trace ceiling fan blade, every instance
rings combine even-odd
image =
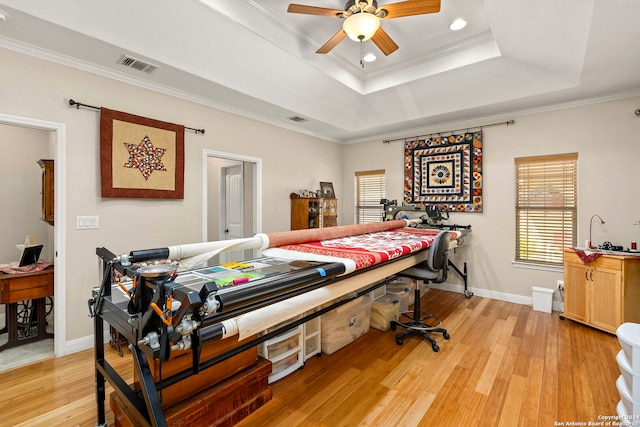
[[[287,12],[292,13],[306,14],[313,15],[324,16],[337,18],[339,15],[344,13],[344,10],[331,9],[312,6],[296,4],[290,4],[288,7]]]
[[[383,19],[390,19],[408,16],[435,13],[440,12],[440,0],[409,0],[400,2],[381,6],[378,8],[387,10],[387,15]]]
[[[395,51],[399,48],[398,46],[384,30],[380,27],[376,32],[371,39],[382,52],[387,56]]]
[[[321,54],[325,54],[332,50],[336,45],[347,37],[346,32],[342,28],[330,39],[321,47],[315,53]]]

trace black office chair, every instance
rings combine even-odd
[[[420,290],[420,279],[426,284],[443,282],[447,279],[448,255],[450,236],[448,231],[442,231],[436,236],[429,249],[428,259],[408,269],[402,271],[397,275],[416,279],[416,285],[413,311],[397,313],[396,321],[391,322],[391,329],[395,330],[398,325],[406,329],[396,335],[396,343],[402,346],[404,337],[415,334],[420,335],[431,343],[434,352],[439,352],[439,347],[430,333],[442,333],[444,338],[448,340],[450,336],[446,329],[440,328],[441,321],[437,316],[430,314],[423,315],[421,311]]]

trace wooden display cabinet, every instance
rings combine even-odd
[[[603,255],[586,265],[572,249],[564,249],[564,313],[563,317],[574,320],[613,334],[622,323],[629,322],[640,323],[640,261],[640,257],[634,256]]]
[[[46,222],[53,226],[54,224],[54,160],[46,160],[42,159],[37,162],[42,170],[42,219]]]
[[[337,226],[337,212],[338,208],[337,199],[319,198],[296,198],[291,200],[291,230],[318,228]]]

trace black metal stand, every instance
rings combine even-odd
[[[222,338],[220,318],[211,324],[202,326],[191,334],[193,359],[192,366],[155,383],[148,361],[147,355],[136,339],[139,335],[134,326],[125,320],[129,316],[111,301],[111,265],[107,262],[103,262],[103,278],[101,287],[88,302],[90,314],[94,319],[95,377],[97,408],[97,427],[106,427],[105,403],[106,397],[106,382],[108,381],[121,399],[129,404],[132,414],[140,424],[152,426],[168,426],[158,393],[164,389],[242,352],[296,327],[306,322],[372,291],[385,284],[388,280],[378,282],[322,309],[301,318],[204,361],[200,361],[200,352],[203,342]],[[129,347],[133,356],[135,369],[140,380],[141,390],[137,392],[132,390],[120,375],[105,359],[105,351],[104,332],[105,322],[112,326],[130,342]],[[329,275],[326,280],[313,285],[317,287],[331,283],[334,279]],[[110,253],[102,259],[114,259]],[[100,248],[99,253],[106,251]],[[294,273],[295,277],[301,276]]]
[[[448,260],[448,265],[452,267],[455,272],[464,280],[464,291],[465,297],[469,298],[473,296],[473,292],[469,291],[468,288],[468,284],[467,279],[468,281],[467,263],[465,261],[463,267],[463,271],[459,271],[461,270],[450,260]]]

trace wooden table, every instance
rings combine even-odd
[[[8,341],[0,347],[0,351],[23,344],[53,337],[52,333],[46,333],[46,298],[54,295],[54,268],[52,266],[45,269],[31,273],[14,274],[0,273],[0,303],[7,305],[7,310],[5,314],[5,326],[0,333],[8,332]],[[33,309],[36,315],[36,334],[28,337],[18,338],[18,303],[33,300]],[[31,323],[26,326],[31,327]]]

